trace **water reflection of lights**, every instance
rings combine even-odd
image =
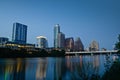
[[[47,62],[43,61],[39,61],[41,62],[38,62],[36,70],[36,80],[44,80],[46,77],[46,72],[47,68],[46,70],[47,66]]]
[[[112,60],[113,58],[113,61],[117,60],[119,58],[118,55],[113,55]]]
[[[73,75],[79,76],[80,79],[80,77],[85,78],[81,76],[87,75],[85,76],[91,76],[92,74],[99,73],[99,71],[98,73],[99,69],[100,63],[99,65],[100,61],[99,63],[100,59],[99,61],[99,56],[95,55],[96,56],[91,55],[93,56],[85,56],[81,55],[83,56],[66,56],[66,65],[67,69],[71,72],[69,73]]]
[[[89,77],[93,75],[93,74],[97,74],[99,75],[103,74],[105,70],[104,61],[106,65],[110,61],[113,61],[119,58],[119,56],[115,55],[80,55],[78,56],[65,56],[65,58],[55,58],[51,57],[43,58],[38,58],[20,59],[5,59],[0,61],[0,80],[33,80],[60,80],[58,79],[64,80],[68,79],[69,80],[84,80],[85,77]],[[107,65],[106,66],[110,66],[111,65]]]
[[[12,59],[8,60],[8,63],[6,60],[5,63],[6,61],[5,65],[4,70],[3,68],[4,74],[4,80],[12,80],[10,79],[14,80],[16,79],[19,80],[17,79],[21,80],[20,79],[24,80],[25,73],[24,75],[25,71],[24,65],[21,60],[22,59]],[[9,64],[9,62],[10,62],[10,63]]]

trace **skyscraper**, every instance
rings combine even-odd
[[[58,47],[61,48],[65,48],[65,33],[64,35],[61,31],[59,34],[58,32]]]
[[[47,48],[48,46],[48,42],[46,37],[42,36],[35,37],[37,38],[37,47],[40,48]]]
[[[99,44],[95,41],[93,40],[90,45],[89,50],[92,51],[98,51],[99,49]]]
[[[13,26],[12,39],[12,41],[20,44],[26,44],[27,38],[27,26],[23,24],[18,23],[14,23]]]
[[[55,24],[54,31],[54,48],[58,48],[59,47],[58,44],[58,35],[60,32],[60,27],[58,23],[56,26]]]
[[[65,43],[66,52],[67,51],[73,51],[74,49],[74,41],[73,37],[69,37],[71,38],[66,38]]]
[[[76,38],[74,45],[74,50],[77,51],[83,51],[84,49],[83,43],[82,42],[80,38],[78,38],[80,37]]]

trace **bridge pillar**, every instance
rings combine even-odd
[[[112,53],[113,52],[110,52],[110,56]]]
[[[92,55],[93,55],[93,52],[89,53]]]
[[[77,52],[76,54],[75,52],[75,56],[78,56]]]

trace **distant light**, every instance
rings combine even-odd
[[[56,24],[55,27],[59,27],[59,24]]]
[[[48,39],[44,36],[39,36],[35,38],[39,39],[42,38]]]

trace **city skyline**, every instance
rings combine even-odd
[[[59,48],[64,49],[68,51],[84,51],[84,46],[81,40],[80,41],[80,37],[77,37],[75,41],[74,42],[74,38],[72,37],[68,37],[66,38],[64,33],[62,31],[61,33],[60,26],[61,25],[57,24],[54,26],[54,48],[57,48],[55,49]],[[1,37],[1,42],[2,44],[7,41],[9,43],[18,44],[22,44],[26,45],[25,44],[27,45],[27,28],[28,26],[21,23],[16,22],[14,23],[13,24],[12,39],[12,41],[8,40],[8,38]],[[37,39],[37,43],[35,44],[32,45],[36,45],[37,48],[48,48],[48,42],[46,37],[44,36],[37,36],[36,39]],[[6,41],[4,40],[5,38],[6,40]]]
[[[14,22],[19,22],[28,25],[28,35],[27,42],[30,43],[36,43],[36,36],[41,35],[47,36],[49,45],[51,47],[55,46],[53,44],[54,35],[53,37],[53,28],[55,24],[60,24],[61,28],[61,30],[66,36],[67,37],[80,37],[82,42],[83,42],[85,48],[85,50],[87,46],[88,48],[91,41],[96,40],[98,43],[99,41],[100,49],[102,48],[113,49],[114,45],[117,41],[117,37],[119,33],[120,27],[119,28],[120,22],[120,8],[119,3],[120,1],[116,0],[117,1],[110,0],[108,1],[104,0],[92,1],[86,0],[88,1],[76,0],[72,0],[68,1],[60,0],[56,1],[54,0],[50,0],[42,1],[44,0],[37,1],[35,0],[27,1],[20,0],[22,1],[12,0],[14,1],[4,0],[4,1],[0,1],[0,8],[1,12],[0,17],[0,36],[3,37],[8,37],[10,41],[11,40],[12,28],[12,26]]]

